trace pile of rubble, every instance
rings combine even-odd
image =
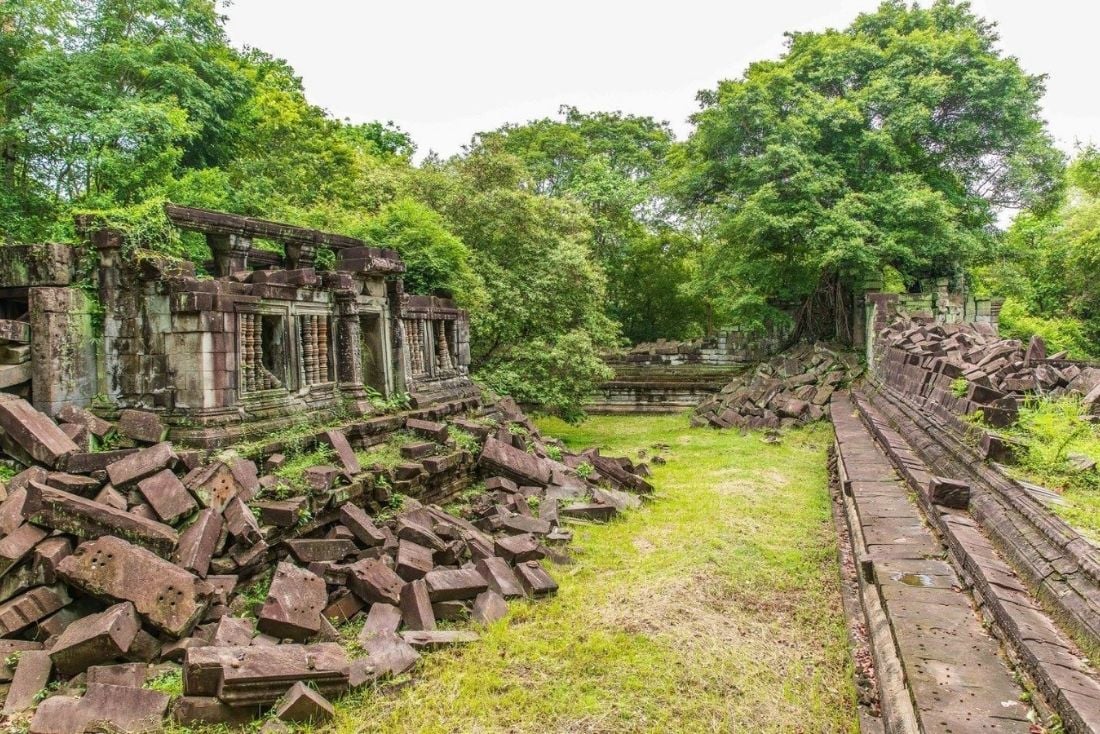
[[[742,375],[727,385],[716,395],[699,405],[692,419],[692,425],[748,429],[776,429],[820,420],[827,415],[829,401],[834,391],[858,377],[862,370],[858,357],[853,353],[841,351],[823,343],[799,345],[757,366],[755,370]]]
[[[572,537],[564,519],[606,520],[650,493],[645,467],[590,451],[575,455],[546,440],[508,399],[449,424],[400,416],[401,427],[425,439],[401,446],[402,464],[363,468],[349,439],[355,428],[318,433],[331,449],[335,465],[307,469],[308,493],[291,497],[274,471],[286,459],[274,454],[256,462],[224,455],[220,460],[172,447],[156,414],[125,410],[116,426],[82,409],[67,407],[59,414],[60,426],[18,397],[0,395],[0,446],[27,467],[8,482],[0,509],[0,683],[6,684],[3,712],[10,724],[28,721],[31,734],[156,730],[167,715],[182,723],[241,724],[268,713],[281,721],[323,721],[334,714],[329,698],[413,666],[422,651],[477,639],[472,629],[436,629],[438,619],[491,623],[506,614],[508,599],[549,595],[558,587],[540,562]],[[399,512],[382,512],[398,477],[464,463],[486,482],[465,518],[407,498]],[[91,452],[89,436],[117,437],[132,447]],[[347,645],[340,625],[362,619],[356,647]],[[180,677],[183,695],[171,696],[150,682]],[[454,426],[475,437],[478,446],[462,449],[448,433]]]
[[[1001,338],[992,325],[980,323],[947,324],[901,319],[878,334],[878,373],[887,384],[932,407],[956,415],[966,415],[981,411],[984,421],[995,427],[1008,426],[1016,420],[1020,406],[1027,396],[1039,394],[1054,397],[1072,393],[1081,394],[1088,410],[1100,415],[1100,369],[1066,360],[1066,353],[1048,355],[1044,340],[1034,335],[1026,346],[1018,340]]]

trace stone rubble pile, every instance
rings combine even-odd
[[[915,320],[899,320],[880,332],[878,338],[880,360],[877,371],[887,384],[932,407],[956,415],[968,415],[981,411],[984,421],[995,428],[1013,424],[1024,400],[1033,395],[1056,397],[1068,394],[1082,395],[1086,409],[1100,416],[1100,369],[1068,361],[1065,353],[1049,355],[1042,337],[1034,336],[1026,346],[1018,340],[1001,338],[992,325],[980,323],[951,324],[927,323]]]
[[[727,385],[716,395],[699,405],[692,419],[692,425],[747,429],[775,429],[813,422],[826,416],[830,398],[834,391],[858,377],[862,370],[856,354],[838,350],[824,343],[799,345],[760,364],[752,371],[742,375]]]
[[[330,699],[358,686],[411,669],[423,651],[478,639],[471,629],[437,629],[437,620],[469,619],[485,625],[506,615],[508,599],[551,595],[558,586],[540,563],[571,538],[565,520],[605,521],[651,493],[645,466],[602,456],[595,449],[576,455],[541,437],[533,424],[506,398],[474,418],[453,417],[446,423],[403,416],[400,426],[425,440],[401,446],[402,464],[362,468],[345,432],[331,429],[318,436],[332,448],[336,465],[307,469],[308,493],[289,497],[273,472],[286,458],[274,454],[257,463],[223,454],[221,460],[174,448],[155,414],[125,410],[114,425],[82,409],[66,407],[55,422],[16,396],[0,395],[0,447],[27,467],[7,483],[0,504],[0,685],[6,722],[39,734],[157,730],[166,715],[183,724],[243,724],[266,714],[286,722],[322,721],[334,715]],[[442,472],[457,465],[485,479],[485,491],[473,497],[464,518],[409,497],[398,512],[382,513],[382,499],[413,473]],[[129,447],[92,452],[89,436],[120,436]],[[182,696],[173,697],[148,684],[176,674],[182,678]],[[477,451],[461,449],[448,434],[452,426],[476,437]],[[362,620],[356,648],[349,648],[338,626]]]

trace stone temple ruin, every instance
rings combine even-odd
[[[356,239],[258,219],[169,205],[166,213],[175,227],[204,236],[214,257],[206,269],[215,277],[197,278],[195,264],[147,255],[130,256],[121,232],[84,223],[94,251],[93,288],[75,284],[81,251],[62,245],[5,247],[0,269],[0,313],[7,345],[0,374],[1,389],[27,397],[36,408],[52,416],[65,405],[88,406],[97,397],[110,408],[150,410],[163,417],[173,440],[208,448],[243,436],[273,430],[308,411],[326,410],[343,403],[359,414],[370,412],[369,395],[409,394],[413,407],[474,395],[468,375],[469,331],[467,315],[446,298],[405,294],[400,277],[405,265],[395,251],[370,247]],[[336,252],[334,270],[318,273],[314,260],[322,247]],[[257,239],[280,244],[285,255],[256,247]]]
[[[132,250],[119,232],[83,223],[92,249],[53,245],[0,247],[0,444],[6,465],[21,469],[0,486],[0,690],[3,724],[38,734],[157,731],[167,716],[184,725],[245,725],[259,717],[319,724],[335,714],[329,699],[411,668],[423,652],[478,639],[477,627],[438,629],[437,620],[489,623],[506,615],[509,599],[545,597],[558,588],[541,559],[567,560],[568,520],[607,521],[651,492],[644,466],[547,441],[511,400],[485,399],[468,377],[469,335],[466,314],[444,297],[404,294],[398,253],[332,234],[222,213],[168,206],[173,225],[205,237],[213,257],[200,278],[193,263]],[[165,676],[178,682],[174,697],[146,685]],[[321,247],[336,252],[331,270],[313,267]],[[478,490],[458,510],[441,509],[477,482]],[[353,640],[336,627],[353,620],[363,623]],[[258,241],[281,243],[282,254],[258,248]]]

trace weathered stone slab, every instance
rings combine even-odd
[[[167,434],[167,428],[163,423],[159,415],[148,411],[125,409],[120,412],[116,428],[117,432],[121,435],[143,443],[154,444],[164,440]]]
[[[184,659],[183,689],[186,696],[216,696],[223,702],[233,706],[258,706],[274,704],[292,684],[299,681],[315,687],[322,695],[336,696],[348,688],[349,663],[343,648],[336,643],[319,643],[310,645],[292,644],[240,647],[198,647],[187,649]]]
[[[76,453],[69,456],[66,462],[66,467],[69,472],[80,474],[89,474],[93,472],[105,470],[107,466],[129,456],[138,453],[139,449],[128,448],[97,452],[90,452]]]
[[[45,539],[35,546],[32,555],[32,563],[34,567],[41,569],[42,577],[46,584],[52,584],[56,582],[56,574],[57,568],[63,559],[72,553],[73,548],[72,543],[67,537],[59,536],[53,536]]]
[[[370,636],[365,639],[361,638],[361,643],[376,674],[380,676],[385,674],[398,675],[405,672],[414,666],[420,655],[399,635],[394,632],[382,632]]]
[[[641,507],[642,501],[638,496],[624,491],[607,488],[597,487],[592,490],[593,499],[598,503],[611,506],[620,512],[623,512],[629,509],[637,509]]]
[[[327,606],[322,611],[322,615],[332,623],[339,624],[351,619],[366,607],[366,603],[348,589],[343,587],[330,595]]]
[[[39,586],[21,594],[0,605],[0,637],[7,637],[17,633],[34,623],[39,622],[68,604],[71,600],[63,584],[50,587]]]
[[[178,459],[170,443],[164,442],[128,455],[106,466],[106,470],[110,481],[118,490],[126,489],[144,479],[165,469],[170,469],[174,467]]]
[[[444,551],[447,547],[446,542],[432,531],[429,520],[421,523],[418,518],[414,518],[408,515],[399,516],[394,530],[399,539],[407,540],[435,551]]]
[[[306,469],[303,473],[303,480],[314,495],[321,495],[331,490],[336,484],[338,478],[340,477],[341,471],[335,467],[330,465],[318,465]]]
[[[24,461],[28,459],[51,468],[57,468],[64,458],[81,450],[48,416],[34,409],[26,400],[5,394],[0,397],[0,442],[8,452]]]
[[[176,552],[172,559],[175,563],[200,577],[205,578],[208,574],[210,563],[219,542],[223,527],[222,516],[214,509],[208,507],[198,512],[193,522],[181,534]]]
[[[503,557],[491,556],[478,561],[475,567],[486,581],[490,589],[506,599],[525,597],[526,593],[508,562]]]
[[[14,675],[14,668],[18,657],[26,651],[42,650],[43,646],[41,642],[22,640],[0,639],[0,683],[9,683]]]
[[[305,569],[284,562],[279,564],[273,576],[267,599],[258,615],[257,628],[262,632],[281,638],[303,641],[317,634],[321,627],[321,613],[327,602],[325,580]]]
[[[242,490],[241,486],[230,467],[224,463],[218,462],[193,470],[184,479],[184,484],[197,498],[204,507],[211,507],[221,513],[232,498],[237,496]]]
[[[331,719],[335,714],[332,704],[318,693],[301,682],[296,682],[286,693],[281,701],[274,710],[274,717],[281,721],[297,723],[303,723],[307,722],[315,724],[322,723]]]
[[[157,668],[144,663],[131,663],[89,666],[86,672],[86,680],[89,685],[95,683],[136,688],[144,685],[152,676],[156,675]]]
[[[414,461],[429,456],[436,451],[436,444],[429,441],[422,441],[402,445],[399,450],[400,455],[402,458]]]
[[[91,434],[99,438],[104,438],[114,427],[107,421],[87,410],[71,404],[65,404],[57,413],[58,420],[71,423],[84,425]]]
[[[269,525],[281,528],[291,528],[297,525],[308,502],[307,497],[297,497],[286,500],[275,500],[255,502],[250,505],[260,513],[260,521],[265,525]]]
[[[62,578],[87,593],[100,598],[131,601],[138,612],[151,625],[176,637],[184,636],[205,613],[213,595],[213,587],[188,571],[164,560],[151,552],[116,537],[106,536],[82,544],[59,565],[58,572]]]
[[[365,601],[372,603],[380,603],[396,605],[400,604],[400,593],[405,581],[379,559],[369,558],[360,561],[348,567],[348,587],[361,598]]]
[[[362,471],[359,460],[343,432],[338,430],[329,430],[322,433],[322,439],[333,448],[341,468],[348,474],[354,476]]]
[[[23,510],[26,498],[26,487],[13,487],[9,485],[9,494],[0,504],[0,534],[5,535],[14,531],[24,523],[24,517]]]
[[[65,676],[71,676],[83,672],[90,666],[112,661],[126,654],[134,641],[140,627],[133,603],[124,602],[115,605],[100,613],[91,615],[67,626],[50,650],[49,655],[59,673]]]
[[[134,543],[165,557],[169,556],[178,544],[178,533],[169,526],[37,483],[32,481],[28,487],[23,510],[25,516],[30,522],[84,538],[96,538],[106,535],[124,536]]]
[[[254,514],[240,496],[234,496],[226,503],[223,513],[223,517],[228,531],[239,543],[250,547],[263,541],[262,531]]]
[[[302,563],[307,563],[330,561],[339,561],[356,553],[358,549],[354,542],[349,540],[329,539],[293,539],[284,543],[296,560]]]
[[[599,522],[606,522],[612,519],[618,514],[618,510],[614,506],[595,503],[575,503],[559,508],[559,515],[564,518],[580,519]]]
[[[426,583],[422,580],[415,580],[405,585],[401,591],[400,608],[406,627],[412,630],[435,630],[436,623]]]
[[[421,631],[410,630],[401,633],[402,638],[415,649],[432,649],[475,642],[481,638],[477,633],[469,630],[429,630]]]
[[[544,487],[551,483],[552,469],[548,462],[491,437],[485,442],[479,461],[491,470],[498,472],[523,484],[533,484]]]
[[[373,603],[370,608],[359,637],[360,642],[365,648],[365,640],[375,635],[395,633],[401,624],[402,616],[400,609],[395,605],[383,603]]]
[[[529,533],[539,535],[548,535],[551,529],[550,523],[544,520],[523,514],[517,514],[503,518],[500,522],[500,529],[506,533],[518,535],[519,534]]]
[[[92,496],[103,483],[90,477],[62,472],[51,472],[44,483],[48,486],[82,496]]]
[[[41,650],[28,650],[19,653],[19,659],[4,702],[3,714],[16,714],[27,710],[34,706],[37,695],[48,685],[53,666],[49,653]]]
[[[406,420],[406,429],[414,433],[421,435],[434,441],[440,444],[446,444],[449,434],[449,429],[445,424],[436,422],[412,418]]]
[[[29,344],[31,340],[31,330],[29,322],[9,319],[0,319],[0,340],[24,344]]]
[[[47,531],[30,524],[23,524],[12,532],[0,539],[0,575],[5,574],[31,552],[34,547],[47,536]]]
[[[160,730],[160,718],[167,706],[169,696],[145,689],[95,684],[95,692],[90,686],[89,691],[93,697],[90,701],[70,696],[52,696],[39,705],[30,723],[29,734],[80,734],[93,731],[107,731],[135,734]],[[116,695],[110,692],[96,693],[101,689],[122,689],[122,695]]]
[[[211,644],[219,646],[249,646],[256,631],[254,623],[248,619],[230,616],[224,616],[218,621],[211,639]]]
[[[432,550],[409,540],[400,540],[397,553],[395,570],[398,576],[407,581],[419,579],[434,568],[433,554]]]
[[[515,564],[531,560],[541,559],[545,555],[536,538],[529,534],[520,534],[522,535],[504,536],[495,540],[494,545],[496,554],[510,563]]]
[[[431,600],[435,602],[453,600],[472,599],[489,587],[485,578],[474,568],[452,570],[436,570],[426,574],[424,578]]]
[[[517,565],[515,570],[518,578],[528,595],[535,597],[547,595],[556,591],[558,586],[538,561],[527,561]]]
[[[508,607],[507,601],[498,593],[491,589],[478,595],[475,600],[471,614],[471,619],[480,624],[487,625],[501,619],[507,615]]]
[[[138,488],[141,494],[152,507],[161,521],[171,524],[195,511],[198,507],[194,499],[181,482],[171,470],[165,469],[138,482]]]
[[[181,696],[174,704],[171,713],[171,717],[182,726],[205,725],[223,725],[235,727],[241,727],[251,723],[254,718],[254,711],[247,707],[232,707],[213,696]]]
[[[367,547],[372,547],[383,544],[386,539],[385,535],[375,524],[363,509],[347,502],[340,509],[340,522],[351,531],[360,542]]]

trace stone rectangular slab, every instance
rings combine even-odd
[[[126,654],[130,648],[140,628],[140,624],[133,604],[128,601],[115,605],[100,613],[85,617],[67,626],[50,649],[49,655],[59,673],[65,676],[72,676],[85,671],[89,666],[110,662]]]
[[[125,456],[106,466],[106,470],[111,483],[119,490],[125,489],[135,484],[141,480],[165,469],[173,468],[178,460],[171,443],[164,442]]]
[[[37,695],[48,685],[53,665],[49,653],[42,650],[28,650],[19,653],[19,659],[4,701],[3,714],[16,714],[27,710],[34,706]]]
[[[207,576],[212,558],[217,548],[223,528],[223,518],[214,508],[204,508],[198,512],[192,523],[182,532],[173,560],[178,565],[203,578]]]
[[[413,630],[435,630],[436,622],[426,583],[419,579],[405,585],[401,592],[400,607],[403,619],[407,628]]]
[[[505,599],[520,598],[525,597],[526,593],[508,562],[502,558],[496,556],[492,556],[478,561],[475,567],[487,582],[489,589],[499,594]]]
[[[141,494],[152,507],[162,522],[172,524],[194,512],[198,507],[194,499],[181,482],[171,470],[165,469],[138,482],[138,488]]]
[[[369,558],[360,561],[348,567],[348,587],[361,598],[365,601],[372,603],[382,603],[396,605],[400,604],[400,592],[405,583],[395,572],[379,559]]]
[[[215,696],[230,706],[260,706],[273,704],[296,682],[300,681],[312,686],[325,696],[337,696],[348,688],[349,662],[343,647],[335,643],[319,643],[310,645],[296,644],[238,647],[195,647],[187,649],[184,656],[183,690],[186,696]]]
[[[266,600],[258,616],[257,627],[260,631],[278,638],[284,638],[302,642],[317,634],[321,627],[321,613],[327,603],[326,585],[323,579],[307,570],[282,561],[278,566],[273,576]]]
[[[24,516],[31,522],[85,539],[92,539],[107,535],[124,536],[134,543],[163,557],[169,557],[178,543],[178,534],[170,526],[126,512],[31,481],[28,486],[26,499],[23,509]]]
[[[385,535],[374,523],[368,514],[361,507],[348,503],[340,507],[340,522],[350,530],[361,543],[367,547],[372,547],[383,544],[386,540]]]
[[[214,591],[212,586],[188,571],[118,537],[106,536],[97,540],[83,543],[58,566],[58,574],[69,583],[87,593],[100,598],[133,602],[137,611],[150,625],[175,637],[183,636],[199,621],[211,602]]]
[[[489,588],[485,578],[474,568],[450,570],[437,570],[427,573],[424,578],[431,601],[436,602],[453,600],[472,599]]]
[[[44,619],[69,604],[70,598],[64,585],[59,584],[54,586],[39,586],[14,597],[0,605],[0,637],[6,637],[16,634],[31,625]]]
[[[0,443],[20,454],[20,458],[28,457],[35,462],[53,468],[58,468],[64,458],[80,451],[79,447],[47,416],[37,410],[23,399],[8,395],[0,396],[0,431],[3,437]]]

